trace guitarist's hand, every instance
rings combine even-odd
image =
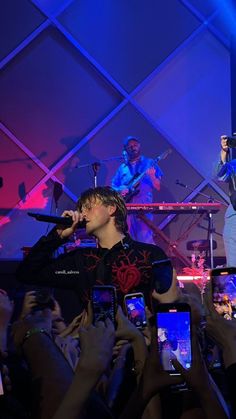
[[[123,189],[120,193],[122,197],[124,197],[129,193],[129,189]]]
[[[154,167],[149,167],[151,168],[147,169],[146,174],[150,176],[154,188],[159,191],[160,189],[160,180],[155,176],[156,170]]]
[[[153,166],[151,167],[150,168],[146,170],[146,174],[147,174],[153,179],[155,176],[156,170]]]

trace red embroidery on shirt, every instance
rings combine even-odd
[[[92,253],[86,254],[84,254],[85,260],[89,261],[88,262],[86,267],[87,269],[87,271],[91,271],[95,270],[97,266],[101,259],[101,257],[91,252]]]
[[[150,276],[150,271],[151,267],[148,263],[150,253],[146,251],[140,251],[140,257],[132,255],[135,253],[131,250],[129,253],[121,252],[117,258],[117,260],[113,262],[112,269],[113,279],[118,289],[119,289],[124,293],[128,293],[129,291],[134,289],[141,283],[143,284],[149,282]]]

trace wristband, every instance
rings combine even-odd
[[[32,336],[36,334],[41,333],[45,334],[49,337],[51,338],[51,337],[47,330],[42,328],[32,327],[34,328],[29,329],[24,336],[22,343],[23,346],[25,342],[25,341]]]

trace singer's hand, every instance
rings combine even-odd
[[[81,214],[76,211],[69,210],[66,210],[62,213],[62,217],[72,217],[73,223],[70,227],[68,227],[60,225],[57,226],[56,230],[58,234],[62,239],[66,238],[70,236],[75,232],[78,222],[82,221],[82,214]]]

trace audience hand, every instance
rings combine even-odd
[[[3,355],[7,355],[7,328],[11,319],[14,307],[14,303],[10,300],[5,290],[0,289],[0,353]]]
[[[34,290],[26,292],[24,298],[21,312],[19,317],[20,319],[24,319],[25,317],[31,313],[33,306],[34,308],[37,304],[36,300],[35,291]]]
[[[160,355],[158,349],[158,344],[155,325],[150,328],[151,332],[151,340],[150,351],[149,355],[146,360],[143,372],[140,383],[142,387],[142,392],[143,396],[146,400],[150,399],[162,389],[168,386],[172,385],[181,384],[183,381],[182,377],[170,375],[167,371],[164,370],[161,364]]]
[[[116,340],[115,346],[113,348],[113,357],[117,357],[122,355],[120,354],[123,352],[123,348],[126,353],[129,347],[130,349],[131,345],[128,340],[124,340],[122,339],[117,341]],[[125,350],[124,348],[126,348],[126,352]]]
[[[188,385],[198,393],[204,391],[208,388],[209,384],[209,375],[204,361],[200,351],[200,348],[195,328],[193,328],[192,337],[192,365],[190,369],[185,369],[180,362],[176,359],[172,359],[172,363],[175,368],[182,376]]]
[[[118,306],[116,317],[117,325],[116,334],[115,332],[116,338],[124,340],[131,342],[134,340],[139,339],[143,339],[141,332],[132,324],[124,314],[120,306]]]
[[[115,335],[114,325],[108,317],[105,322],[97,322],[96,326],[91,325],[85,329],[81,327],[80,330],[80,344],[81,350],[79,362],[77,368],[84,370],[87,373],[98,375],[102,374],[108,367],[112,357],[112,349],[114,345]]]
[[[28,331],[34,328],[42,329],[46,331],[49,335],[51,334],[52,324],[52,317],[51,310],[49,309],[45,309],[41,311],[37,311],[28,316],[23,319],[19,320],[12,325],[12,333],[14,342],[17,349],[21,349],[20,348],[23,342],[25,336]]]
[[[53,297],[54,307],[52,311],[52,317],[53,319],[62,317],[62,313],[60,305],[58,301],[54,298]]]
[[[70,335],[75,338],[79,338],[79,332],[81,327],[86,328],[92,324],[93,318],[92,308],[91,301],[88,302],[87,310],[84,309],[79,315],[75,317],[72,321],[60,334],[61,337],[65,337],[69,335]]]
[[[181,298],[181,291],[177,284],[177,274],[174,268],[173,271],[172,282],[169,289],[166,293],[160,294],[155,291],[157,290],[153,290],[152,295],[152,297],[160,303],[164,304],[165,303],[171,303],[175,302]]]
[[[14,304],[12,300],[11,302],[7,294],[4,290],[0,289],[0,329],[4,329],[7,328],[8,325],[12,315],[14,307]]]
[[[221,349],[222,349],[224,362],[226,368],[232,364],[236,363],[236,319],[227,320],[218,314],[214,306],[212,299],[212,293],[210,285],[208,283],[204,296],[204,303],[206,310],[206,331],[209,336],[214,339]]]

